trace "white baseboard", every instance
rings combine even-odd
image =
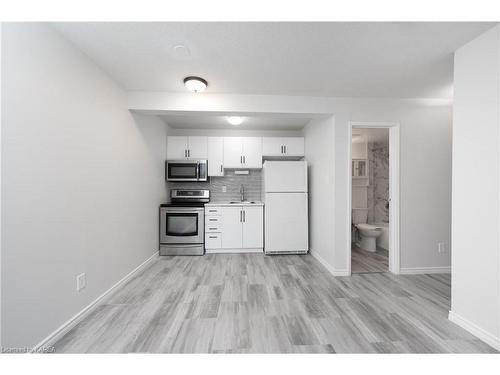
[[[448,273],[451,273],[451,267],[447,266],[445,267],[434,267],[412,268],[400,268],[399,274],[402,275],[425,274]]]
[[[107,290],[92,302],[50,334],[35,346],[32,350],[32,352],[37,352],[37,349],[44,347],[51,346],[61,338],[87,316],[103,301],[113,292],[124,284],[158,257],[158,250],[152,256],[147,259],[124,277]]]
[[[481,328],[475,324],[470,321],[451,311],[449,311],[448,319],[464,329],[484,342],[491,346],[495,349],[500,351],[500,338],[495,336]]]
[[[339,270],[335,269],[329,264],[320,256],[315,252],[311,249],[310,250],[310,254],[317,260],[334,276],[350,276],[349,270]]]
[[[204,251],[208,254],[221,254],[242,253],[263,253],[263,248],[246,248],[242,249],[207,249]]]

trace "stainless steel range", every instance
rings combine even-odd
[[[170,191],[171,203],[163,204],[160,207],[160,255],[204,255],[204,205],[209,202],[210,193],[209,190],[180,190],[174,189]]]

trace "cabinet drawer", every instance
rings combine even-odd
[[[206,207],[205,210],[205,216],[220,216],[221,214],[221,207]]]
[[[205,232],[221,232],[221,226],[218,224],[206,224],[205,227]]]
[[[221,223],[221,217],[219,216],[207,216],[205,219],[205,226],[209,226],[218,225]]]
[[[205,248],[210,249],[217,249],[221,248],[221,234],[219,233],[207,233],[205,237]]]

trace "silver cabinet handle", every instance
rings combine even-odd
[[[209,221],[217,221],[217,219],[209,219]],[[209,211],[212,212],[216,212],[214,211]]]
[[[243,220],[242,217],[243,211],[240,210],[240,222],[244,221]]]
[[[246,164],[246,156],[243,156],[243,164]]]
[[[246,222],[246,211],[243,211],[243,222]]]
[[[217,236],[209,236],[209,238],[213,239],[217,239]]]
[[[208,229],[212,230],[216,230],[218,228],[215,227],[211,227]]]
[[[281,154],[285,153],[284,152],[284,148],[282,144],[281,146]]]
[[[188,157],[190,157],[190,149],[188,149]]]
[[[220,165],[220,171],[222,174],[223,170],[223,165]]]
[[[184,150],[184,157],[187,157],[187,150]]]
[[[285,155],[287,153],[286,146],[286,145],[283,146],[284,152]]]
[[[243,164],[243,158],[244,157],[240,156],[240,164]]]

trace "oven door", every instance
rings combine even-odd
[[[200,207],[162,207],[160,210],[160,243],[167,244],[204,244],[204,208]]]
[[[207,181],[207,160],[168,160],[166,163],[166,179],[169,181]]]

